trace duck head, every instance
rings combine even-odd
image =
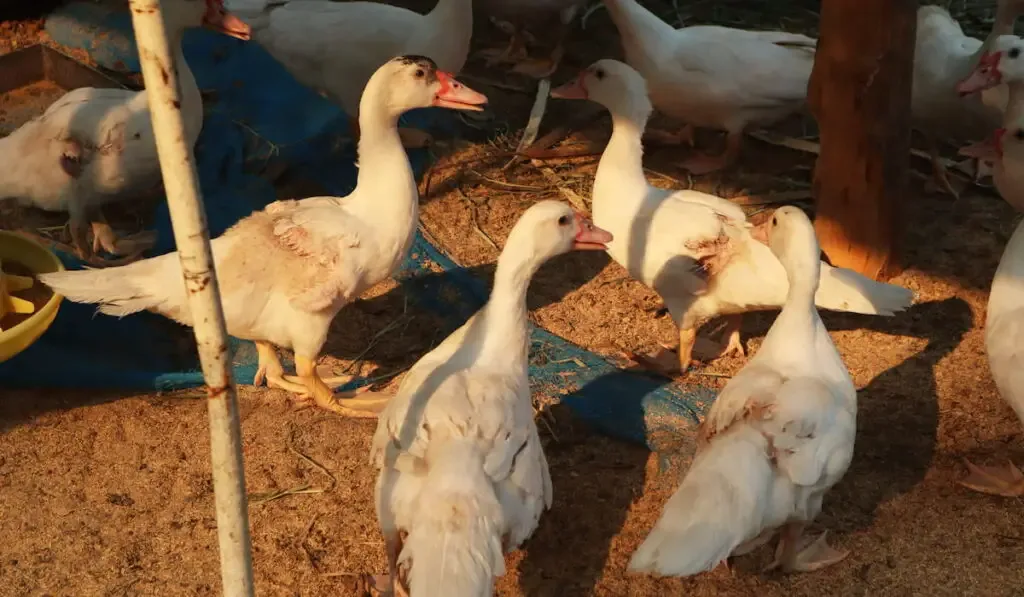
[[[820,266],[820,249],[812,222],[800,208],[793,206],[785,206],[776,210],[769,221],[764,224],[768,246],[784,266],[791,281],[797,277],[817,277]]]
[[[996,38],[989,49],[981,56],[973,71],[964,79],[958,83],[956,89],[961,96],[977,93],[1006,82],[1023,81],[1024,75],[1024,39],[1014,35],[1004,35]]]
[[[487,101],[487,97],[458,82],[452,74],[439,70],[433,60],[424,56],[407,55],[394,58],[380,67],[371,78],[364,91],[364,101],[369,97],[375,102],[382,102],[390,115],[396,118],[405,112],[416,108],[439,107],[459,110],[482,111]],[[361,104],[360,112],[365,111]]]
[[[646,121],[653,108],[648,97],[646,81],[635,69],[620,61],[609,59],[603,59],[594,63],[582,71],[572,80],[552,90],[550,94],[553,98],[566,99],[590,100],[601,104],[614,114],[628,115]]]
[[[535,204],[522,214],[510,234],[506,247],[514,247],[518,250],[527,251],[539,263],[561,254],[574,250],[607,250],[606,244],[612,240],[612,234],[597,227],[585,216],[564,203],[552,200],[545,200]]]

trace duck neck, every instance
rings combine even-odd
[[[643,156],[642,133],[650,113],[650,106],[629,109],[612,111],[612,134],[599,162],[594,184],[593,197],[593,210],[595,221],[599,226],[606,227],[612,224],[611,218],[621,210],[632,211],[644,199],[647,184],[643,169],[642,160]],[[629,192],[636,188],[638,192]]]
[[[1010,81],[1006,83],[1007,89],[1007,102],[1005,111],[1003,117],[1005,128],[1011,128],[1024,114],[1024,81]]]
[[[468,53],[473,26],[472,7],[473,0],[438,0],[437,4],[424,18],[429,39],[425,41],[425,46],[435,48],[432,56],[443,70],[449,70],[456,74],[462,69]]]
[[[526,297],[530,281],[538,267],[537,260],[516,250],[505,250],[499,258],[492,292],[483,312],[486,328],[484,341],[480,356],[481,360],[496,362],[506,362],[510,359],[520,360],[525,368],[529,345],[529,330]]]
[[[646,8],[642,6],[635,0],[605,0],[605,5],[611,19],[619,31],[627,61],[635,67],[639,68],[636,62],[641,59],[655,60],[655,56],[649,54],[649,50],[659,49],[661,45],[657,41],[671,35],[676,30]]]
[[[397,130],[398,117],[388,110],[382,96],[384,92],[372,81],[364,92],[359,111],[358,169],[356,190],[346,202],[346,208],[367,217],[372,221],[388,221],[396,229],[404,229],[415,224],[418,214],[418,191],[408,158]]]
[[[800,342],[807,346],[812,345],[814,333],[821,324],[819,315],[815,305],[815,299],[820,273],[820,262],[815,254],[813,263],[797,263],[787,268],[788,289],[787,296],[776,322],[765,339],[764,344]],[[795,337],[802,334],[809,334],[806,338]],[[785,330],[774,334],[770,333],[777,329]]]

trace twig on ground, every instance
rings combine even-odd
[[[491,178],[483,174],[476,170],[470,169],[468,172],[487,182],[504,190],[537,192],[547,190],[547,187],[540,186],[516,184]]]
[[[501,249],[481,227],[479,223],[477,205],[463,192],[461,188],[456,189],[461,198],[470,204],[471,217],[475,232],[490,246],[496,251],[500,252]]]
[[[589,213],[589,208],[584,198],[574,191],[566,186],[562,178],[550,168],[545,165],[542,161],[534,159],[530,163],[540,171],[551,184],[556,187],[565,199],[579,211],[585,213]]]
[[[385,334],[391,331],[412,317],[407,311],[408,301],[406,297],[403,301],[403,307],[400,315],[390,320],[387,325],[375,334],[371,339],[367,345],[347,366],[343,368],[339,375],[348,375],[351,370],[356,366],[361,363],[363,359]]]
[[[318,470],[330,479],[330,484],[326,487],[314,487],[307,483],[288,488],[265,492],[250,493],[249,500],[250,505],[263,504],[291,495],[316,494],[332,491],[337,483],[336,477],[324,466],[297,449],[294,444],[296,429],[293,425],[288,434],[287,444],[288,450]]]

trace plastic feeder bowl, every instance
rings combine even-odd
[[[33,304],[12,294],[40,283],[31,277],[8,274],[3,272],[4,262],[16,262],[26,267],[35,274],[55,272],[64,270],[63,265],[55,255],[41,245],[25,237],[5,231],[0,231],[0,320],[8,313],[32,314],[29,318],[9,328],[3,328],[0,323],[0,364],[24,350],[33,343],[49,328],[56,316],[63,297],[55,292],[45,304],[37,309]]]

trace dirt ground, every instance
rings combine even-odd
[[[964,456],[983,463],[1024,462],[1020,425],[993,385],[985,356],[983,326],[989,284],[1005,243],[1020,218],[990,190],[971,188],[958,201],[925,192],[918,174],[906,202],[905,271],[892,281],[918,293],[910,311],[890,319],[826,313],[825,320],[859,388],[860,417],[855,460],[844,480],[829,494],[816,526],[853,555],[825,572],[789,576],[757,572],[770,556],[764,550],[736,561],[733,567],[683,580],[628,575],[625,567],[676,485],[678,470],[664,470],[648,450],[593,433],[556,406],[552,434],[541,428],[555,486],[555,504],[525,548],[509,556],[508,574],[497,585],[500,596],[811,595],[1024,595],[1024,512],[1019,501],[975,494],[957,485]],[[217,595],[220,589],[204,394],[197,390],[160,395],[84,392],[4,391],[0,407],[0,595]],[[371,503],[374,474],[366,459],[374,424],[293,408],[284,392],[241,387],[239,392],[258,595],[348,595],[354,574],[385,571],[383,548]],[[423,227],[453,258],[489,279],[495,258],[518,214],[538,199],[563,197],[559,185],[588,197],[597,156],[545,161],[555,179],[528,162],[504,168],[527,117],[536,82],[472,61],[463,80],[489,96],[503,132],[482,143],[450,146],[424,180]],[[625,350],[650,351],[675,336],[657,297],[602,255],[577,253],[544,267],[531,287],[531,313],[538,325],[592,350],[616,358]],[[329,361],[368,375],[394,376],[437,342],[435,320],[409,307],[389,281],[339,315],[328,343]],[[683,150],[650,147],[645,161],[652,181],[672,188],[691,186],[729,196],[803,192],[808,190],[813,156],[750,140],[737,171],[692,178],[676,166]],[[814,2],[779,2],[770,15],[751,7],[757,2],[679,2],[687,21],[814,31]],[[573,34],[556,85],[599,56],[618,57],[617,37],[602,10]],[[609,125],[602,117],[563,145],[601,148]],[[748,315],[743,328],[749,351],[756,351],[773,315]],[[721,385],[743,362],[731,358],[703,368],[709,385]],[[552,101],[541,135],[580,107]],[[480,18],[476,46],[503,40]],[[39,31],[32,23],[5,23],[0,32]],[[984,24],[991,10],[983,6],[968,21]],[[673,14],[668,2],[650,2],[664,15]],[[793,136],[802,128],[798,121],[781,128]]]

